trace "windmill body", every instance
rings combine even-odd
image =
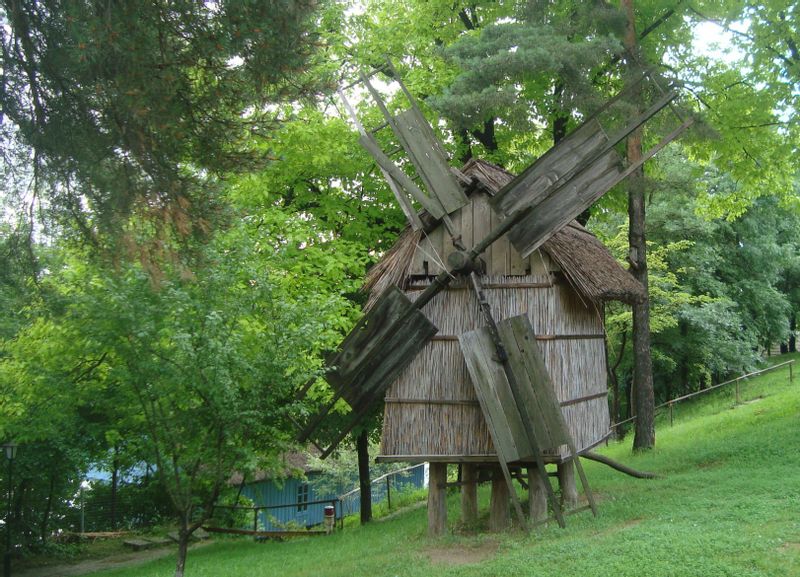
[[[542,248],[523,259],[506,238],[498,239],[483,256],[482,286],[498,320],[524,314],[529,317],[571,434],[579,453],[607,439],[609,424],[601,302],[610,299],[632,301],[642,297],[642,289],[597,240],[575,222],[551,238]],[[475,298],[465,280],[454,281],[422,310],[439,331],[386,391],[381,460],[410,462],[497,463],[497,455],[458,340],[461,335],[485,325]],[[432,276],[438,274],[451,244],[441,225],[426,233],[408,230],[367,279],[376,295],[384,284],[398,284],[412,301],[430,284]],[[494,193],[513,177],[509,173],[487,163],[473,160],[461,172],[478,180],[470,196],[470,202],[453,215],[453,221],[468,245],[474,234],[483,235],[495,225],[497,217],[488,205]],[[566,447],[542,447],[549,462],[559,462],[569,455]],[[587,288],[583,292],[572,285],[569,278],[576,279]],[[528,464],[533,463],[532,455],[522,456]]]

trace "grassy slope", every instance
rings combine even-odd
[[[278,576],[370,577],[507,576],[698,576],[800,576],[800,366],[796,380],[790,386],[786,368],[742,385],[742,405],[732,409],[733,389],[714,394],[712,399],[681,406],[675,412],[675,427],[659,422],[657,450],[643,455],[631,455],[628,442],[607,447],[603,452],[641,470],[652,470],[663,476],[656,480],[635,480],[595,463],[586,462],[587,473],[600,502],[600,515],[596,519],[585,513],[567,518],[567,530],[551,526],[524,537],[519,531],[501,535],[450,536],[434,542],[425,538],[426,514],[424,508],[363,528],[354,528],[331,537],[259,544],[246,541],[225,541],[191,553],[187,569],[189,577]],[[165,577],[172,574],[174,561],[168,558],[134,569],[97,573],[96,577]],[[456,559],[491,548],[497,543],[497,552],[474,564],[431,563],[431,550],[449,548]],[[457,496],[450,499],[450,519],[458,519]],[[484,505],[488,495],[482,490]]]

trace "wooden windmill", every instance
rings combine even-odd
[[[528,526],[512,485],[511,463],[530,462],[543,472],[545,451],[565,446],[567,459],[574,462],[593,512],[595,506],[572,439],[528,318],[524,314],[498,321],[482,286],[481,255],[500,239],[508,239],[521,257],[528,257],[558,231],[687,128],[691,121],[684,121],[635,164],[625,167],[615,149],[628,135],[673,101],[677,93],[659,89],[649,108],[612,131],[601,122],[603,113],[622,97],[621,93],[513,180],[507,183],[490,202],[498,224],[468,247],[452,217],[469,202],[458,173],[452,169],[431,127],[390,63],[359,79],[379,107],[386,122],[369,131],[363,127],[341,91],[341,96],[361,134],[360,141],[377,162],[414,230],[430,228],[430,221],[441,223],[451,240],[446,265],[412,301],[396,287],[389,286],[328,360],[326,379],[335,392],[332,401],[304,426],[299,439],[308,441],[340,397],[352,407],[351,418],[322,456],[329,454],[347,434],[383,400],[386,389],[440,331],[421,310],[454,281],[469,286],[480,309],[484,326],[459,335],[459,344],[506,483],[521,525]],[[391,114],[369,78],[382,71],[398,83],[410,106],[400,114]],[[374,133],[389,128],[405,158],[395,159],[380,146]],[[545,490],[559,525],[564,526],[563,513],[545,476]],[[419,217],[412,202],[424,207],[425,220]]]

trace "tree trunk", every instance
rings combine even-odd
[[[447,475],[447,463],[430,463],[429,468],[428,509],[428,532],[429,536],[434,537],[440,536],[444,534],[447,526],[446,485]]]
[[[371,485],[369,454],[369,443],[368,434],[365,429],[358,436],[356,440],[358,459],[358,463],[360,494],[360,520],[361,524],[366,524],[372,520],[372,508]]]
[[[55,489],[56,476],[51,475],[50,479],[48,497],[47,497],[45,509],[43,513],[40,525],[40,539],[43,544],[46,542],[47,538],[49,520],[52,509],[52,505]]]
[[[461,505],[462,513],[462,523],[465,525],[473,525],[477,522],[478,514],[477,487],[477,469],[475,464],[464,464],[462,467]]]
[[[649,300],[647,296],[648,278],[646,254],[645,216],[645,187],[643,170],[639,168],[628,178],[629,244],[629,257],[632,275],[646,288],[644,301],[632,304],[633,320],[633,346],[634,362],[633,373],[635,396],[635,413],[637,417],[635,423],[634,450],[652,449],[655,444],[654,413],[654,397],[650,343]],[[629,55],[635,55],[638,49],[632,0],[621,0],[621,4],[627,16],[627,26],[624,43]],[[640,127],[627,138],[627,158],[631,165],[642,159],[642,131]],[[638,64],[631,58],[629,65],[631,72],[638,72]]]
[[[117,529],[117,502],[119,478],[118,448],[116,444],[114,447],[114,458],[112,464],[111,497],[110,510],[110,527],[112,531]]]
[[[189,541],[191,534],[185,525],[179,529],[178,536],[178,552],[175,573],[175,577],[184,577],[186,562],[187,558]]]

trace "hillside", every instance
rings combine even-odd
[[[733,387],[676,408],[673,428],[663,415],[658,425],[658,449],[645,455],[631,455],[628,442],[613,445],[601,451],[634,467],[659,473],[660,479],[636,480],[589,461],[584,467],[599,498],[600,517],[585,513],[569,517],[565,531],[554,525],[532,533],[453,535],[437,541],[427,539],[424,507],[363,528],[352,528],[331,537],[276,543],[257,543],[239,540],[223,541],[191,553],[186,574],[195,577],[312,577],[343,577],[534,576],[540,577],[673,576],[733,576],[742,577],[800,575],[800,374],[790,384],[786,368],[742,384],[740,405],[734,407]],[[165,577],[172,574],[175,560],[168,558],[134,569],[95,573],[96,577]],[[450,498],[450,520],[458,519],[456,494]],[[484,509],[489,495],[484,491],[482,495]]]

